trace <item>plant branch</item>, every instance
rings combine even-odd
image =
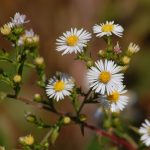
[[[84,126],[89,129],[91,129],[91,130],[96,132],[98,134],[102,136],[104,136],[110,139],[115,143],[123,146],[127,148],[127,150],[136,150],[138,149],[134,147],[124,139],[118,137],[112,134],[110,134],[103,130],[99,129],[92,125],[90,125],[86,123],[84,123]]]
[[[81,111],[88,98],[91,93],[92,90],[90,89],[87,94],[86,94],[84,99],[80,106],[78,112],[78,116]]]
[[[121,145],[125,147],[129,150],[137,150],[136,148],[124,139],[116,136],[105,131],[97,128],[97,127],[94,126],[86,123],[80,122],[77,117],[71,116],[67,114],[68,115],[72,120],[74,122],[78,124],[83,124],[84,126],[85,127],[91,130],[100,135],[108,138],[114,142],[115,143],[119,145]],[[41,104],[37,105],[36,103],[31,100],[21,97],[19,97],[15,100],[19,100],[27,104],[35,106],[40,109],[43,109],[51,112],[56,114],[57,115],[62,116],[67,115],[64,113],[62,113],[50,108],[47,106],[43,104]],[[48,138],[50,134],[50,130],[46,135],[44,139],[41,141],[45,141],[46,138],[47,140],[47,136]],[[15,99],[13,96],[14,95],[7,95],[7,97]],[[85,100],[84,101],[87,99],[91,91],[89,91],[86,96]],[[84,102],[81,106],[83,106],[80,108],[81,110],[84,105]]]

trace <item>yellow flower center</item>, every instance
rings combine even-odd
[[[99,76],[99,78],[100,82],[105,83],[109,82],[111,78],[111,74],[110,73],[106,71],[102,71]]]
[[[113,31],[114,25],[110,24],[106,24],[102,26],[102,31],[105,32],[112,32]]]
[[[119,100],[119,96],[120,96],[119,92],[116,91],[111,94],[107,96],[108,100],[110,100],[112,102],[117,102]]]
[[[76,35],[72,35],[68,37],[67,37],[66,41],[68,46],[75,46],[77,43],[79,39],[78,38]]]
[[[64,90],[65,86],[65,83],[62,81],[57,81],[54,85],[54,90],[58,92]]]

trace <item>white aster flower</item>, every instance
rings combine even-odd
[[[142,134],[141,139],[141,140],[146,146],[150,146],[150,121],[146,119],[145,118],[145,122],[141,124],[143,125],[140,127],[139,132],[140,133]]]
[[[132,54],[137,53],[140,49],[139,45],[133,44],[135,43],[130,43],[128,49],[128,51]]]
[[[79,53],[83,51],[83,48],[87,46],[87,42],[91,39],[91,34],[85,30],[82,29],[78,30],[76,28],[72,29],[71,27],[71,31],[68,31],[61,36],[55,41],[57,41],[56,44],[57,45],[56,49],[57,51],[61,51],[63,52],[62,55],[69,53],[70,53],[70,54],[74,52],[74,53],[78,53],[79,51]]]
[[[111,93],[107,95],[101,96],[100,97],[98,101],[101,103],[104,108],[112,110],[110,111],[112,112],[117,112],[121,110],[122,111],[124,109],[128,102],[128,97],[124,95],[127,91],[128,90],[124,90],[125,86],[122,86],[117,89],[119,90],[116,90]]]
[[[28,30],[26,30],[24,35],[20,36],[20,37],[18,41],[18,46],[21,46],[25,44],[25,43],[28,44],[38,43],[39,41],[39,36],[34,33],[32,29]]]
[[[12,24],[16,25],[14,26],[19,26],[29,22],[30,21],[25,21],[26,17],[26,15],[21,15],[18,11],[14,16],[14,18],[11,18]]]
[[[74,86],[74,82],[73,78],[63,73],[59,73],[61,74],[57,77],[58,76],[55,76],[49,79],[48,83],[46,87],[46,93],[49,98],[53,98],[57,101],[64,99],[64,96],[68,96],[70,95],[72,90]]]
[[[121,86],[122,86],[123,75],[122,73],[118,73],[121,71],[119,66],[116,65],[114,61],[105,60],[104,62],[101,60],[97,60],[99,61],[95,62],[95,66],[92,66],[89,70],[87,74],[87,78],[90,86],[96,93],[105,94],[105,93],[109,94],[116,90]]]
[[[114,24],[114,21],[109,21],[111,22],[107,21],[106,21],[105,25],[104,23],[99,24],[101,25],[96,24],[93,28],[93,32],[95,33],[97,37],[101,37],[105,35],[109,36],[113,34],[112,33],[120,37],[122,37],[123,33],[124,30],[122,26],[118,24]]]

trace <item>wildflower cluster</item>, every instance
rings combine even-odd
[[[129,67],[132,56],[140,50],[139,46],[131,42],[128,47],[123,49],[118,42],[114,44],[113,39],[113,35],[118,36],[119,38],[123,36],[124,29],[121,25],[117,24],[113,21],[97,24],[93,26],[93,32],[97,38],[103,39],[106,43],[106,48],[98,51],[98,60],[94,60],[91,55],[92,52],[88,51],[88,45],[93,35],[89,32],[83,29],[72,28],[64,33],[56,41],[56,51],[61,52],[62,55],[75,53],[75,60],[80,60],[85,62],[87,69],[86,77],[88,84],[88,91],[85,93],[81,87],[77,87],[75,79],[66,73],[57,72],[48,79],[45,74],[45,67],[44,58],[38,54],[39,44],[39,36],[31,29],[26,31],[24,24],[29,22],[26,18],[26,16],[19,13],[16,13],[14,17],[7,23],[0,28],[0,31],[4,38],[10,41],[14,50],[15,57],[13,57],[5,50],[1,48],[0,55],[0,61],[4,61],[15,66],[15,74],[10,77],[4,69],[1,69],[0,74],[0,82],[4,82],[12,87],[12,93],[3,93],[3,99],[10,98],[23,101],[29,104],[36,106],[46,110],[56,114],[59,116],[57,121],[53,124],[48,124],[31,112],[28,112],[24,115],[26,120],[41,129],[45,128],[50,130],[39,143],[31,134],[19,138],[19,143],[24,150],[48,150],[49,143],[54,144],[60,133],[62,127],[74,122],[80,126],[82,134],[84,134],[84,128],[88,128],[95,131],[99,130],[101,135],[111,139],[110,145],[114,145],[111,143],[120,141],[119,146],[129,149],[146,148],[141,142],[134,140],[134,138],[129,135],[128,128],[124,126],[124,123],[121,118],[121,113],[128,105],[128,99],[126,86],[124,84],[124,74],[128,67]],[[44,94],[35,93],[32,101],[19,96],[23,82],[24,67],[28,67],[33,69],[37,72],[38,78],[37,85],[46,93]],[[86,114],[82,114],[82,108],[88,103],[97,105],[99,111],[103,111],[102,129],[98,129],[86,123],[87,118]],[[146,119],[139,131],[136,127],[137,134],[142,134],[141,140],[146,146],[150,146],[150,122]],[[54,103],[56,101],[64,100],[67,96],[71,102],[73,107],[73,111],[64,113],[58,111]]]

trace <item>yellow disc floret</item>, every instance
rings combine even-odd
[[[76,45],[78,41],[78,37],[76,35],[72,35],[68,37],[67,37],[66,41],[68,46],[75,46]]]
[[[114,25],[110,24],[106,24],[102,26],[102,31],[105,32],[112,32],[113,31]]]
[[[106,71],[102,71],[99,76],[99,78],[100,82],[105,83],[109,82],[111,78],[111,74],[110,73]]]
[[[112,93],[113,94],[108,95],[107,99],[108,97],[108,101],[109,100],[112,102],[117,102],[119,99],[119,95],[120,97],[119,92],[116,91]]]
[[[65,83],[62,81],[61,80],[57,81],[54,85],[54,90],[58,92],[64,90],[65,86]]]

